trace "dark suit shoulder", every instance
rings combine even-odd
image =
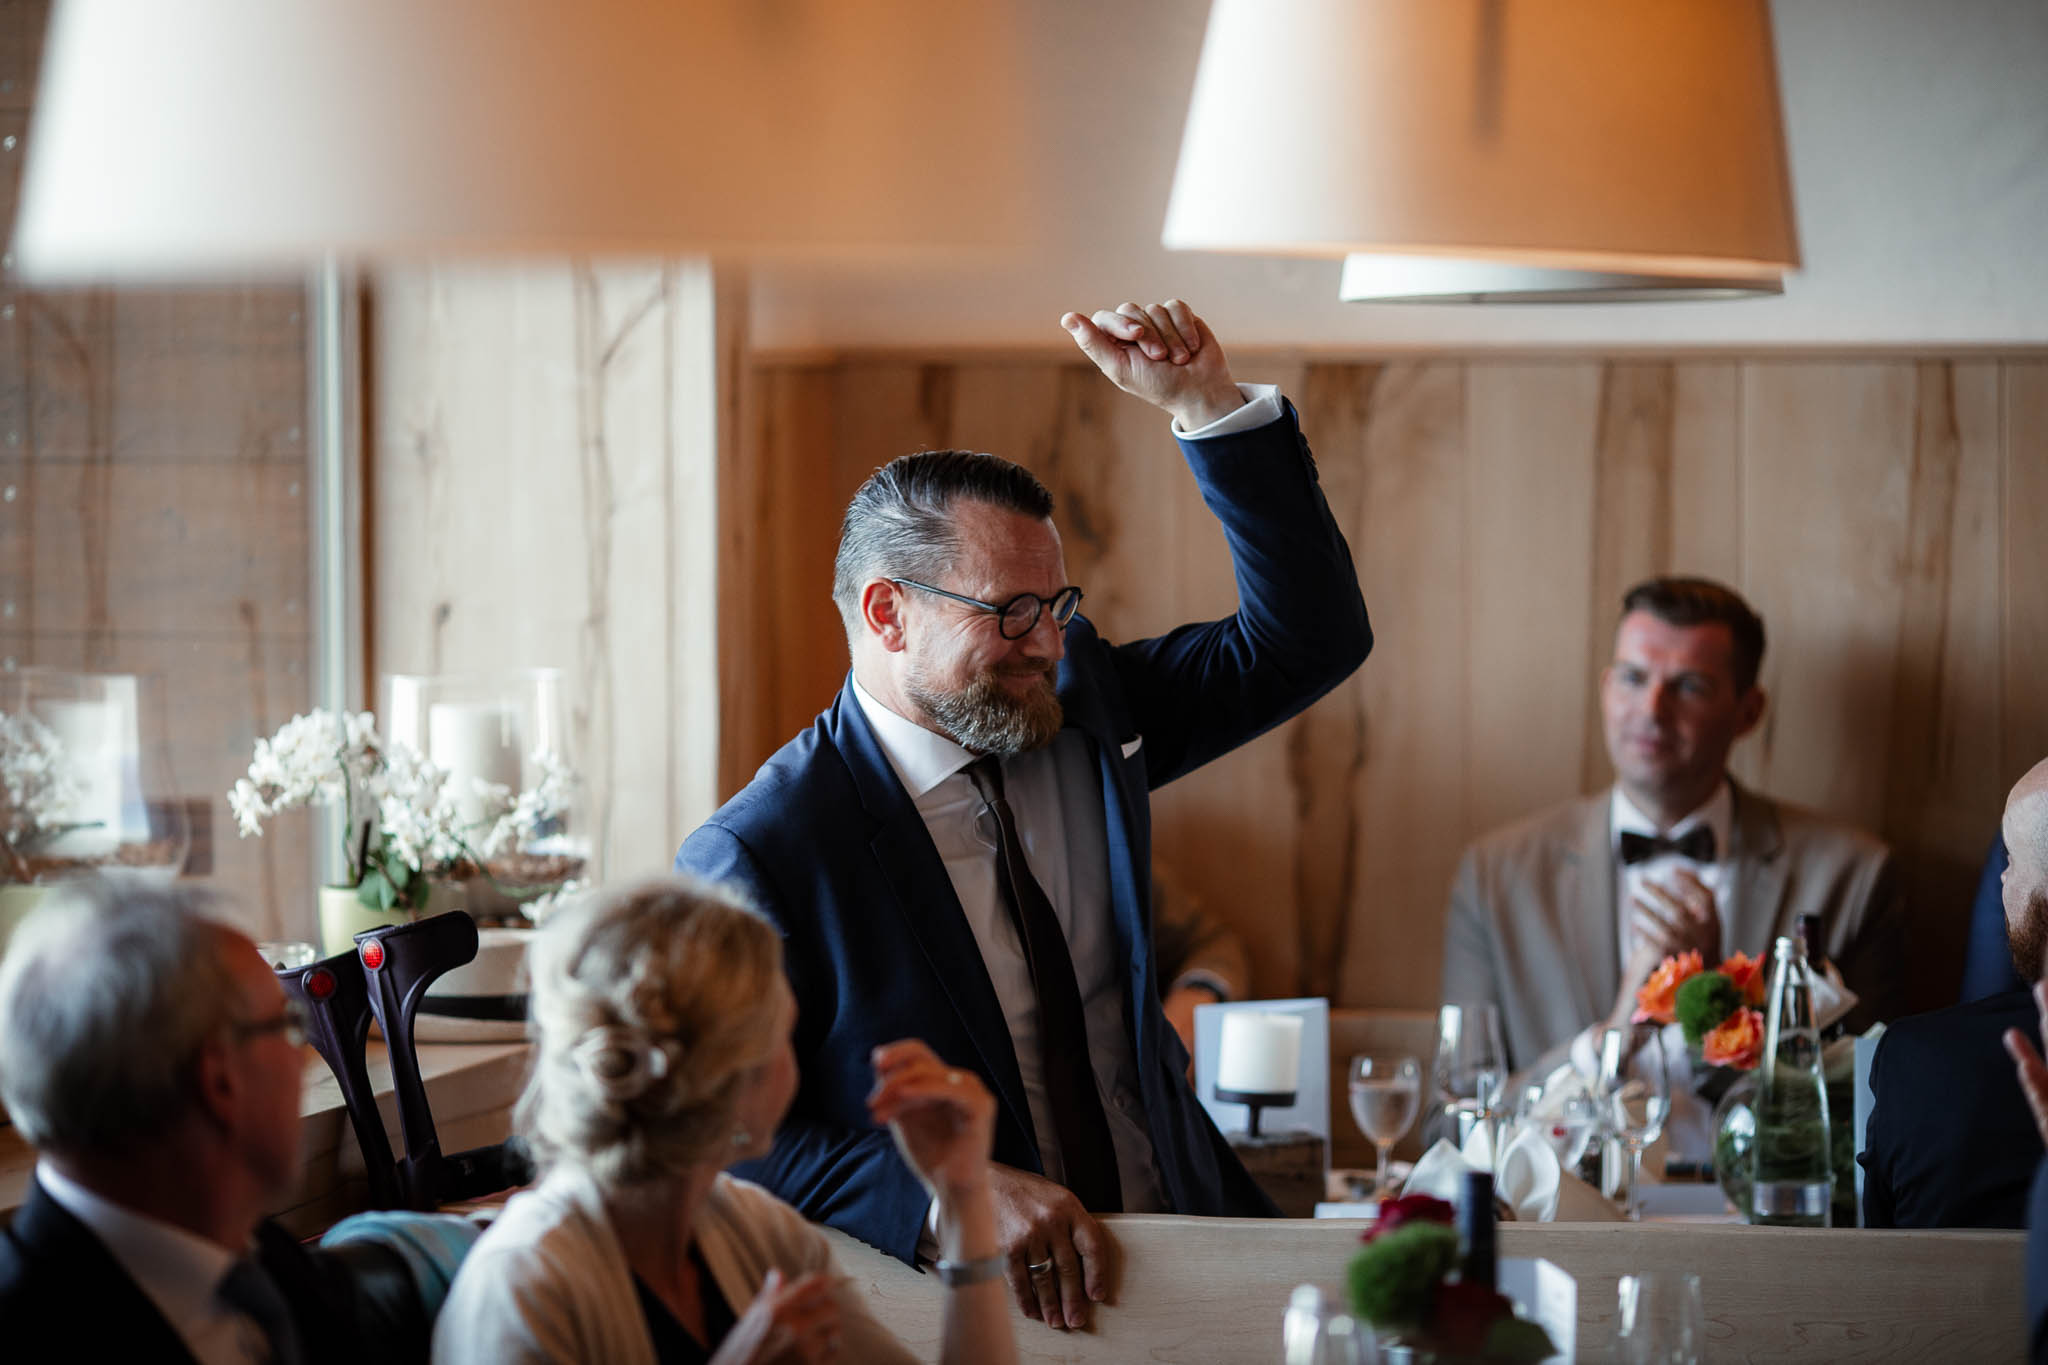
[[[1995,1049],[1999,1069],[2010,1065],[2000,1041],[2008,1027],[2030,1027],[2037,1019],[2037,1010],[2028,991],[2018,990],[1899,1019],[1888,1025],[1879,1046],[1874,1065],[1894,1066],[1927,1058],[1952,1063],[1959,1049]]]

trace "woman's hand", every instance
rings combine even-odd
[[[744,1315],[740,1317],[712,1359],[711,1365],[828,1365],[839,1357],[840,1313],[832,1294],[833,1278],[819,1272],[785,1283],[779,1270],[771,1269]]]
[[[901,1154],[935,1196],[952,1195],[987,1184],[995,1107],[992,1096],[975,1073],[945,1066],[921,1040],[905,1040],[878,1047],[872,1055],[877,1082],[867,1101],[872,1118],[890,1129]]]

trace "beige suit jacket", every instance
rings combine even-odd
[[[1518,1071],[1554,1068],[1577,1033],[1608,1014],[1620,989],[1616,866],[1610,831],[1609,791],[1547,809],[1472,843],[1461,858],[1447,917],[1442,999],[1498,1004],[1511,1064]],[[1821,915],[1827,952],[1861,1002],[1848,1021],[1853,1030],[1897,1014],[1904,984],[1903,929],[1900,884],[1887,847],[1875,837],[1746,790],[1734,786],[1731,890],[1720,910],[1725,949],[1767,956],[1777,936],[1791,934],[1800,914]]]

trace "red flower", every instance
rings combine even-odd
[[[1427,1330],[1440,1355],[1477,1356],[1484,1353],[1493,1323],[1513,1315],[1513,1305],[1506,1297],[1483,1285],[1460,1282],[1442,1282],[1435,1289]]]
[[[1718,1027],[1705,1035],[1702,1040],[1702,1059],[1709,1065],[1732,1067],[1745,1070],[1754,1068],[1760,1060],[1764,1042],[1765,1022],[1757,1010],[1745,1008],[1734,1012]]]
[[[1684,981],[1704,970],[1702,959],[1698,950],[1690,950],[1681,955],[1668,956],[1660,963],[1637,993],[1637,1008],[1632,1017],[1637,1023],[1654,1021],[1659,1024],[1669,1024],[1675,1020],[1675,997],[1678,988]]]
[[[1380,1235],[1394,1230],[1410,1222],[1424,1221],[1450,1225],[1455,1224],[1455,1208],[1449,1203],[1427,1195],[1415,1194],[1381,1202],[1375,1222],[1362,1236],[1361,1241],[1370,1242]]]
[[[1741,993],[1748,1005],[1759,1006],[1763,1004],[1768,985],[1762,961],[1739,952],[1725,959],[1719,969]]]

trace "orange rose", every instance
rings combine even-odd
[[[1633,1016],[1634,1022],[1672,1023],[1675,1019],[1675,993],[1683,982],[1704,970],[1701,954],[1695,949],[1680,955],[1667,956],[1658,966],[1637,993],[1637,1008]]]
[[[1738,952],[1726,958],[1719,969],[1727,977],[1751,1006],[1759,1006],[1763,1004],[1768,984],[1762,961]]]
[[[1744,1070],[1753,1069],[1760,1060],[1764,1039],[1765,1022],[1757,1010],[1744,1008],[1736,1011],[1702,1039],[1702,1058],[1709,1065],[1733,1067]]]

